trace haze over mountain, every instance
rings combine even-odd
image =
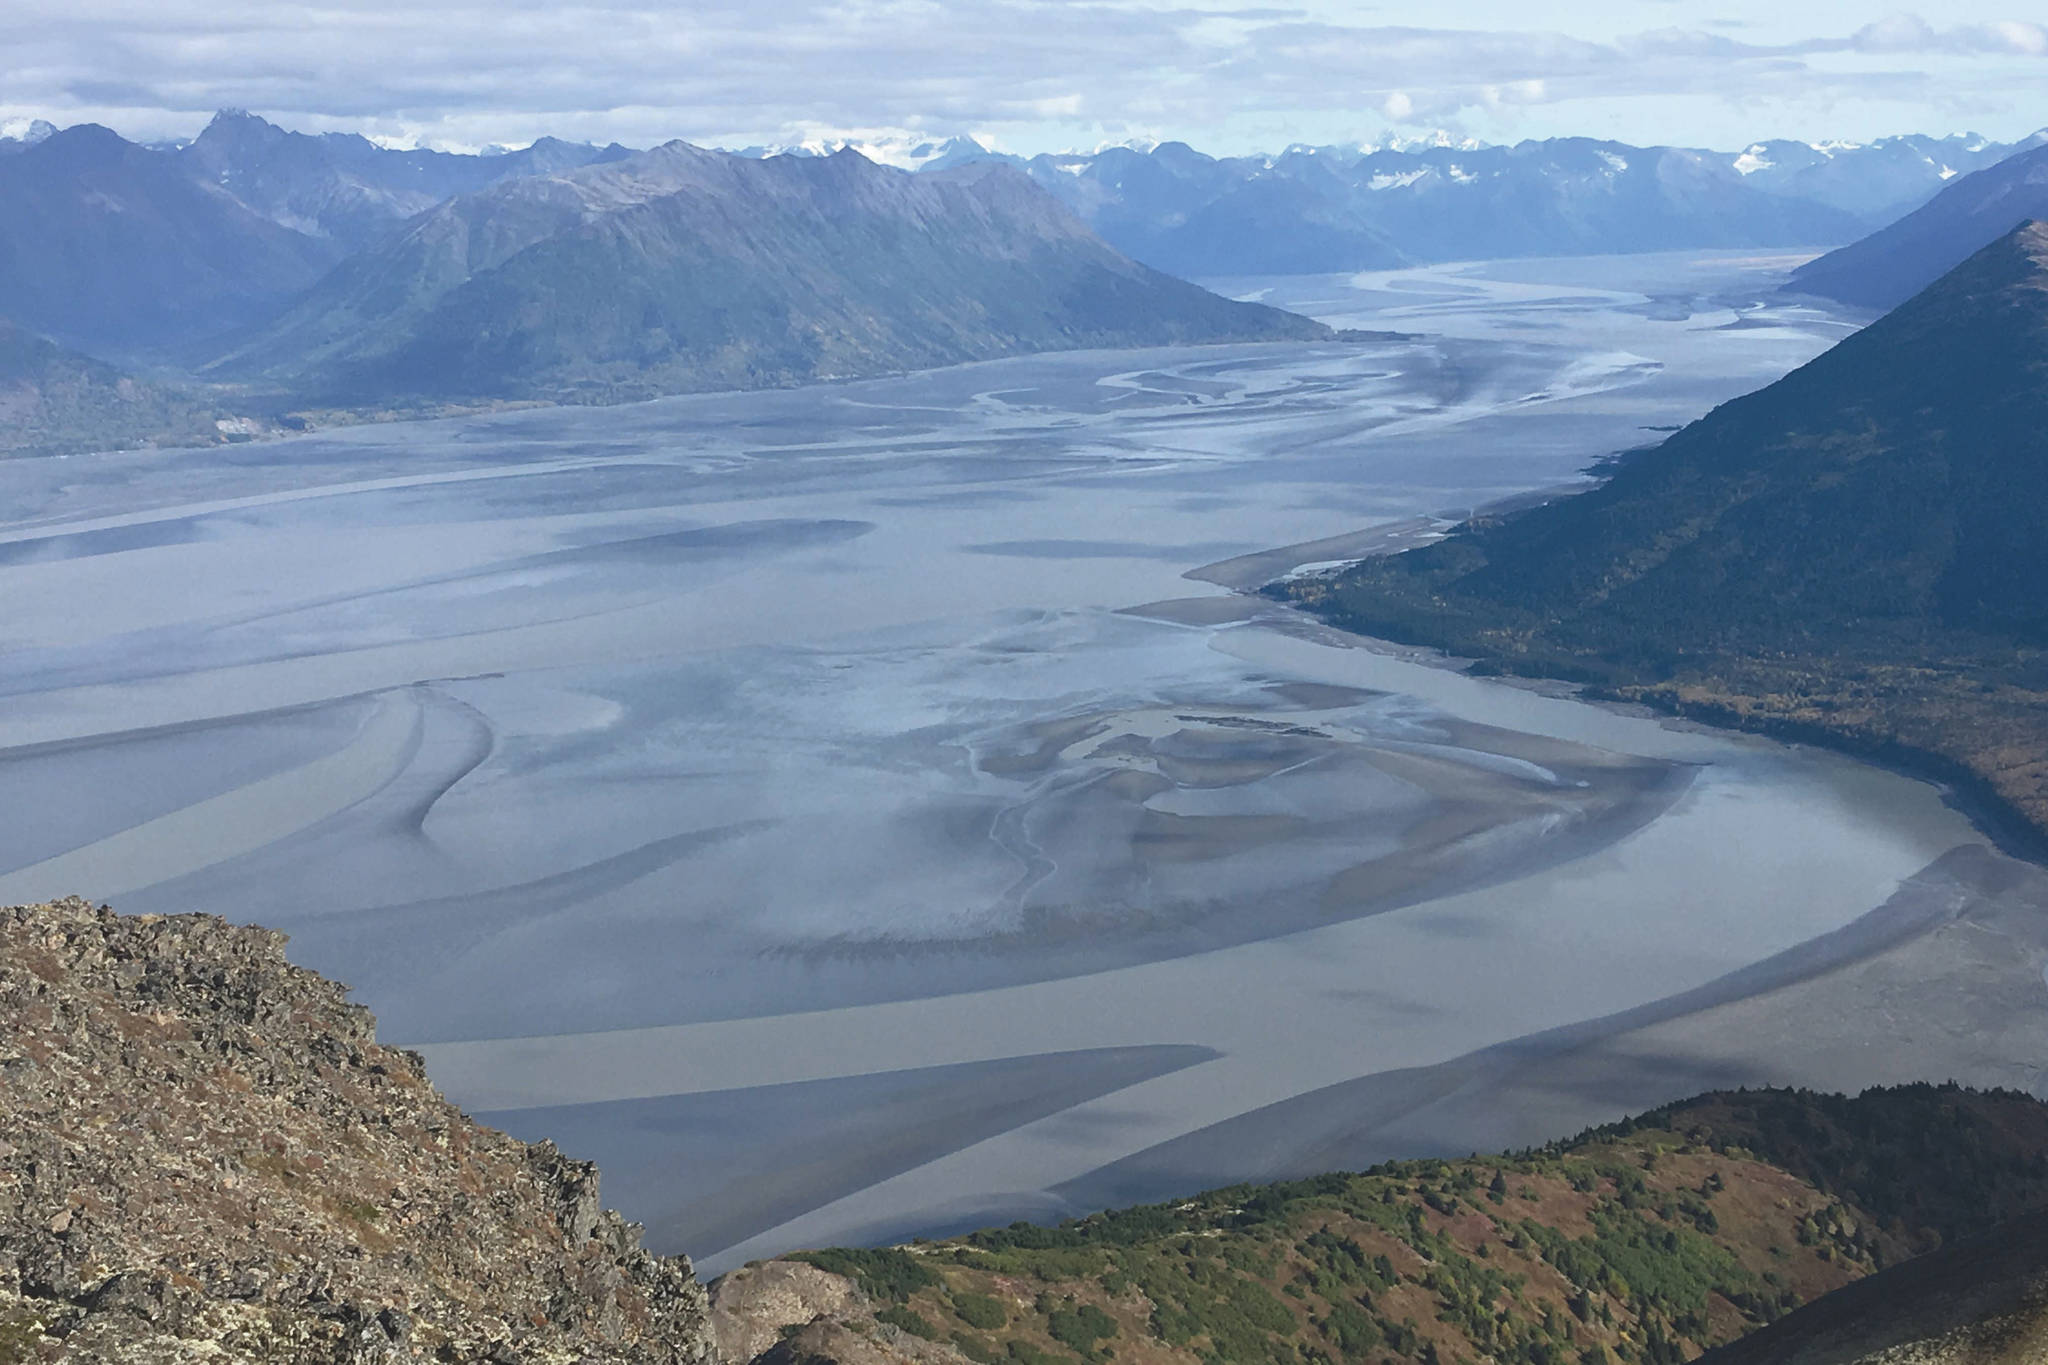
[[[1772,386],[1723,406],[1651,451],[1626,459],[1602,487],[1518,515],[1472,522],[1442,542],[1290,590],[1337,621],[1374,634],[1444,646],[1516,671],[1576,677],[1722,719],[1803,728],[1859,746],[1917,754],[1990,793],[2048,833],[2048,733],[2039,650],[2048,643],[2048,522],[2048,228],[2036,222],[2009,233],[1897,310]]]
[[[205,444],[220,436],[215,408],[206,400],[127,375],[112,366],[58,346],[9,323],[0,320],[0,455],[58,453],[84,445],[107,450],[149,442],[176,445]]]
[[[925,367],[1033,350],[1324,337],[1322,325],[1272,308],[1229,301],[1118,256],[1027,178],[1004,166],[978,165],[922,176],[878,166],[855,153],[758,161],[675,143],[611,164],[516,180],[453,200],[416,220],[400,235],[346,263],[296,306],[224,359],[215,371],[342,397],[397,394],[566,398],[752,386]]]
[[[1923,207],[1867,237],[1806,264],[1794,272],[1788,288],[1874,309],[1893,308],[2026,219],[2048,218],[2048,145],[2038,145],[1951,183]]]
[[[1343,270],[1452,259],[1708,247],[1808,246],[1850,241],[1936,192],[1946,179],[1993,162],[2010,149],[1975,137],[1900,137],[1865,145],[1764,142],[1732,154],[1562,138],[1503,147],[1427,142],[1371,147],[1295,147],[1273,157],[1211,158],[1179,142],[1077,155],[1001,156],[965,138],[889,150],[898,164],[932,175],[990,161],[1012,164],[1058,198],[1115,249],[1165,272],[1191,276]],[[151,149],[124,142],[105,130],[30,128],[22,139],[0,141],[0,317],[101,356],[153,355],[189,361],[191,343],[270,319],[341,260],[374,247],[447,199],[509,181],[620,160],[631,152],[544,139],[521,151],[479,155],[386,148],[354,134],[301,135],[240,111],[222,111],[194,141]],[[826,148],[785,149],[812,158]]]
[[[1213,158],[1181,143],[1024,157],[995,153],[966,137],[876,149],[875,160],[926,173],[989,160],[1015,165],[1063,201],[1111,245],[1146,264],[1183,276],[1326,271],[1452,259],[1726,246],[1814,245],[1848,241],[1913,209],[1955,176],[1995,162],[2014,148],[1969,135],[1940,138],[1912,135],[1863,144],[1771,141],[1724,153],[1567,137],[1505,146],[1425,141],[1354,147],[1294,147],[1274,156]],[[290,134],[251,115],[228,110],[176,156],[275,221],[359,245],[438,201],[504,179],[622,157],[627,151],[544,140],[523,151],[488,157],[384,149],[358,136]],[[829,156],[837,147],[745,148],[741,156]]]
[[[1061,198],[1113,245],[1147,264],[1185,275],[1323,272],[1448,260],[1726,247],[1822,245],[1852,238],[1915,207],[1955,175],[1995,162],[2013,148],[1966,135],[1948,138],[1897,137],[1865,145],[1763,142],[1735,154],[1567,137],[1502,146],[1442,142],[1360,147],[1293,147],[1276,156],[1215,159],[1174,141],[1143,151],[1120,146],[1092,154],[1008,158]],[[909,149],[911,164],[946,166],[994,156],[969,140]]]
[[[320,277],[343,255],[338,245],[288,229],[257,214],[226,190],[188,175],[173,159],[127,142],[103,127],[81,124],[0,157],[0,318],[96,355],[117,354],[216,333],[257,320]]]
[[[603,149],[544,137],[524,149],[493,155],[465,155],[425,149],[386,149],[357,134],[310,135],[287,131],[241,110],[220,111],[196,139],[175,152],[177,164],[195,179],[218,185],[248,207],[286,228],[333,240],[352,252],[367,246],[402,222],[457,194],[470,192],[504,179],[555,172],[631,155],[617,144]]]
[[[1769,142],[1727,154],[1563,138],[1499,148],[1437,141],[1372,148],[1296,147],[1276,157],[1214,159],[1180,143],[1026,159],[997,155],[962,137],[893,151],[911,174],[817,147],[728,155],[672,144],[645,154],[544,139],[521,151],[479,155],[387,148],[354,134],[294,134],[247,113],[223,110],[194,141],[145,149],[92,125],[0,142],[0,320],[124,368],[208,366],[206,379],[259,385],[279,412],[300,401],[356,407],[441,399],[615,398],[911,368],[1039,349],[1322,334],[1313,325],[1225,302],[1164,277],[1347,270],[1436,260],[1713,247],[1771,248],[1849,240],[1881,216],[2009,150],[1979,138],[1895,138],[1864,146]],[[128,429],[129,405],[91,438]],[[130,436],[163,438],[183,421]]]

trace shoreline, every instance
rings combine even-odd
[[[961,359],[946,364],[856,373],[784,377],[753,385],[640,389],[626,386],[541,397],[389,395],[386,402],[324,404],[314,394],[297,403],[291,392],[250,392],[232,383],[210,383],[182,373],[174,377],[180,392],[217,411],[213,435],[189,441],[159,439],[163,433],[150,433],[123,444],[104,446],[59,441],[49,446],[0,448],[0,460],[57,460],[149,452],[190,453],[241,445],[271,445],[358,428],[494,417],[515,413],[644,406],[677,399],[729,397],[762,392],[841,388],[983,366],[1010,360],[1104,353],[1140,355],[1170,351],[1240,347],[1357,346],[1401,345],[1420,339],[1420,334],[1323,326],[1330,335],[1289,338],[1223,338],[1122,347],[1099,346],[1007,352]]]
[[[1626,696],[1611,685],[1516,669],[1513,660],[1455,653],[1432,641],[1400,639],[1353,630],[1267,590],[1285,581],[1290,570],[1315,561],[1311,554],[1257,586],[1237,586],[1208,575],[1211,570],[1252,561],[1275,564],[1293,552],[1320,550],[1339,541],[1365,546],[1357,558],[1374,558],[1414,549],[1410,528],[1404,523],[1274,549],[1188,571],[1186,579],[1228,585],[1233,595],[1254,598],[1382,653],[1396,654],[1429,667],[1553,695],[1560,695],[1621,714],[1635,712],[1723,733],[1749,735],[1833,752],[1938,789],[1945,804],[1962,816],[2000,853],[2048,869],[2048,830],[1990,787],[1990,783],[1957,759],[1891,739],[1869,739],[1809,722],[1778,718],[1751,718],[1726,707],[1680,701],[1662,689]],[[1539,502],[1581,490],[1552,487],[1504,499],[1472,514]]]
[[[1659,699],[1603,696],[1600,689],[1588,685],[1582,698],[1595,704],[1637,705],[1654,713],[1725,732],[1749,734],[1834,752],[1939,789],[1944,803],[1967,819],[2000,853],[2048,869],[2048,832],[1989,787],[1989,783],[1955,759],[1890,739],[1879,742],[1858,742],[1853,736],[1804,722],[1776,719],[1744,724],[1739,718],[1716,719],[1725,708],[1666,703]]]

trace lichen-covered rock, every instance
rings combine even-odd
[[[748,1265],[720,1277],[710,1288],[710,1319],[712,1334],[724,1359],[737,1365],[754,1360],[792,1332],[819,1320],[857,1314],[871,1316],[865,1298],[851,1280],[803,1262],[775,1260]]]
[[[757,1358],[753,1365],[971,1365],[967,1357],[948,1346],[924,1340],[887,1325],[857,1317],[852,1319],[822,1318],[791,1333]]]
[[[0,1365],[43,1360],[171,1365],[185,1361],[360,1365],[423,1361],[501,1365],[704,1365],[713,1360],[705,1295],[685,1261],[645,1253],[636,1229],[600,1207],[595,1168],[474,1124],[432,1089],[415,1054],[377,1045],[368,1012],[346,1001],[343,988],[285,961],[282,935],[199,915],[127,917],[77,899],[0,910]]]

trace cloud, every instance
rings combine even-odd
[[[646,144],[673,136],[732,144],[862,129],[978,131],[1030,150],[1153,134],[1217,145],[1377,131],[1379,125],[1536,124],[1560,131],[1593,112],[1635,125],[1635,137],[1688,140],[1673,111],[1746,119],[1758,134],[1836,107],[1910,126],[1948,108],[2018,109],[2036,97],[2048,32],[2031,20],[1986,18],[1939,28],[1913,13],[1879,18],[1845,33],[1784,36],[1784,9],[1761,0],[1734,0],[1745,15],[1603,39],[1551,31],[1366,23],[1355,6],[1247,7],[1150,0],[744,0],[452,0],[322,0],[313,6],[250,0],[11,0],[0,11],[0,116],[106,121],[134,135],[190,134],[216,106],[246,107],[303,130],[347,128],[456,145],[525,141],[542,133]],[[1780,35],[1774,44],[1748,38],[1762,26]]]
[[[1889,54],[1925,54],[1932,53],[2048,56],[2048,30],[2036,23],[2016,20],[1960,25],[1939,31],[1917,14],[1899,13],[1857,30],[1842,46],[1858,52]],[[1834,45],[1823,43],[1804,45],[1810,50],[1827,50]]]

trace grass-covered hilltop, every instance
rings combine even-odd
[[[1771,1324],[1772,1365],[1847,1365],[1834,1293],[1880,1273],[1850,1326],[1881,1345],[1949,1334],[1979,1353],[1914,1356],[1933,1365],[2039,1360],[1977,1350],[2047,1329],[2048,1106],[2025,1095],[1919,1084],[1849,1098],[1783,1090],[1712,1094],[1530,1152],[1399,1163],[1283,1184],[1229,1188],[1043,1228],[1026,1224],[906,1247],[815,1251],[734,1271],[703,1294],[685,1260],[647,1255],[634,1228],[600,1208],[594,1168],[473,1124],[432,1089],[415,1054],[377,1045],[369,1017],[333,983],[284,961],[281,936],[202,915],[127,917],[76,900],[0,911],[0,1365],[255,1362],[265,1365],[826,1365],[1171,1365],[1673,1365]]]
[[[1725,405],[1653,449],[1625,458],[1598,489],[1515,514],[1472,521],[1434,545],[1272,589],[1346,629],[1475,657],[1489,670],[1572,679],[1709,720],[1833,740],[1863,752],[1910,760],[1981,790],[2048,834],[2048,387],[2048,226],[2030,222],[1996,242],[1895,311],[1772,386]]]

